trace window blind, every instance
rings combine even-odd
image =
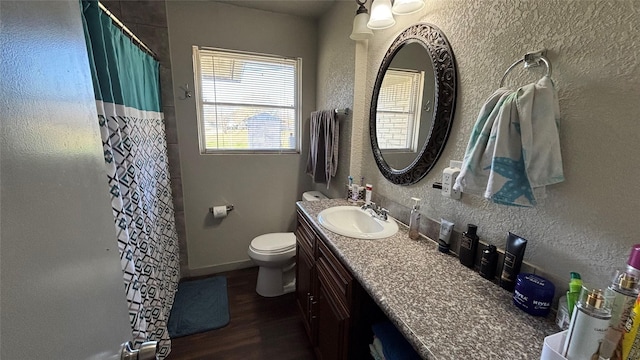
[[[194,65],[197,69],[196,81],[199,86],[199,116],[201,151],[206,153],[225,152],[297,152],[299,148],[299,84],[300,60],[274,56],[242,53],[223,50],[194,47]]]

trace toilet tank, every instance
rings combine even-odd
[[[324,194],[318,191],[308,191],[303,193],[302,198],[303,201],[315,201],[324,199],[328,199]]]

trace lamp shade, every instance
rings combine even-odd
[[[395,0],[392,9],[392,13],[398,15],[405,15],[413,13],[418,11],[422,9],[425,5],[424,0]]]
[[[393,17],[391,10],[391,4],[390,0],[373,0],[371,7],[371,15],[369,21],[367,25],[370,29],[377,30],[389,28],[395,24],[395,20]]]
[[[352,32],[350,36],[351,40],[365,40],[370,39],[373,35],[372,30],[367,27],[367,23],[369,20],[369,16],[367,12],[358,12],[354,19]]]

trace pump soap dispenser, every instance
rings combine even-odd
[[[409,228],[409,238],[415,240],[419,239],[419,229],[420,219],[421,215],[419,211],[420,206],[418,203],[422,199],[413,197],[411,199],[415,202],[411,211],[410,217]]]

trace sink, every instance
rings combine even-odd
[[[398,230],[398,226],[395,220],[389,216],[387,221],[371,216],[370,210],[365,211],[356,206],[336,206],[324,210],[319,213],[318,218],[319,223],[325,228],[337,234],[349,237],[363,239],[379,239],[388,237],[394,235]]]

